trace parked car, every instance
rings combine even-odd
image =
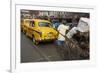
[[[58,32],[54,29],[52,28],[51,23],[47,20],[36,19],[33,19],[29,20],[29,25],[27,30],[26,33],[27,36],[31,37],[34,43],[37,44],[40,42],[45,41],[51,41],[56,40],[58,36]]]

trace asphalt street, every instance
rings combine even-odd
[[[65,43],[65,46],[61,47],[57,47],[54,42],[46,42],[44,43],[42,42],[37,45],[36,45],[31,41],[33,40],[28,37],[23,33],[21,33],[21,63],[37,62],[44,62],[53,61],[57,61],[72,60],[86,60],[87,59],[88,61],[89,57],[87,51],[85,51],[79,48],[68,48],[68,45],[67,47]]]
[[[41,43],[37,45],[34,44],[30,38],[25,35],[26,34],[21,33],[21,63],[34,62],[41,62],[56,61],[62,61],[63,60],[57,51],[57,49],[54,43],[55,42],[49,42]]]

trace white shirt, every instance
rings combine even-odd
[[[62,35],[65,35],[66,32],[66,30],[69,30],[69,26],[66,26],[67,25],[61,24],[59,26],[57,30],[59,31],[58,40],[65,41],[65,37],[63,36]],[[62,33],[60,34],[60,33]],[[61,35],[61,34],[63,34]]]

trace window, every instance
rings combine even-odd
[[[39,26],[42,27],[51,27],[50,23],[46,22],[39,22]]]

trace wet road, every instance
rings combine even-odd
[[[21,63],[34,62],[38,62],[53,61],[59,61],[63,60],[57,51],[55,44],[53,42],[45,43],[41,43],[38,45],[33,44],[32,40],[26,36],[24,35],[26,34],[21,33]]]

